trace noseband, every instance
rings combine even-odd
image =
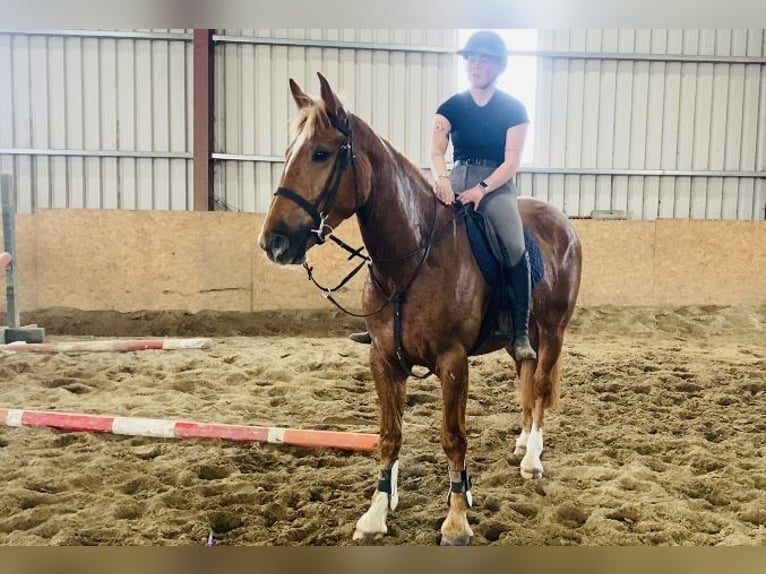
[[[331,228],[326,223],[326,219],[333,205],[340,185],[340,181],[344,171],[350,162],[354,173],[354,184],[356,189],[356,171],[352,146],[351,114],[348,114],[344,123],[338,122],[334,117],[330,117],[331,125],[344,135],[344,140],[339,149],[332,170],[324,187],[315,204],[313,204],[291,189],[283,187],[278,188],[272,195],[285,197],[293,202],[305,211],[312,219],[315,227],[309,231],[317,235],[319,244],[324,243],[327,231],[332,232]]]

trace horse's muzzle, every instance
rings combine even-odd
[[[297,264],[302,264],[305,260],[305,247],[301,248],[300,243],[306,244],[304,242],[290,241],[290,237],[274,232],[269,232],[261,237],[259,243],[260,247],[265,251],[268,258],[275,263],[284,265]]]

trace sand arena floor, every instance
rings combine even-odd
[[[468,408],[469,465],[474,485],[474,508],[468,513],[477,545],[766,545],[766,308],[673,308],[669,309],[578,309],[565,343],[561,403],[546,419],[545,479],[522,481],[512,444],[520,428],[511,361],[503,352],[471,359],[471,385]],[[349,545],[355,522],[366,509],[375,484],[376,462],[374,455],[217,441],[177,441],[0,427],[0,545],[200,545],[211,527],[225,545]],[[38,314],[34,320],[56,334],[49,341],[83,339],[70,334],[212,336],[215,346],[209,351],[148,351],[122,354],[36,355],[22,353],[0,355],[0,406],[7,407],[293,427],[377,432],[377,405],[364,347],[347,340],[344,332],[357,326],[332,312],[287,316],[166,313],[98,314],[59,309]],[[388,517],[389,535],[380,544],[433,545],[446,512],[447,465],[439,443],[440,400],[436,378],[409,381],[397,510]]]

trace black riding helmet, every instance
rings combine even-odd
[[[507,64],[508,51],[502,38],[494,32],[487,30],[482,30],[474,33],[470,37],[463,48],[456,53],[466,58],[470,54],[478,54],[488,56],[497,60],[500,66],[500,72],[504,71]]]

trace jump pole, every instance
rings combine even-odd
[[[78,341],[34,344],[19,342],[4,345],[0,345],[0,351],[15,352],[28,352],[45,354],[64,353],[97,352],[126,352],[151,350],[209,349],[213,343],[208,339],[142,339],[138,340],[108,340]]]
[[[332,448],[351,451],[374,452],[378,445],[378,434],[315,430],[304,430],[287,428],[207,423],[134,417],[126,417],[0,408],[0,426],[13,427],[44,427],[73,432],[85,432],[172,439],[217,439],[240,442],[251,442],[288,445],[315,448]]]

